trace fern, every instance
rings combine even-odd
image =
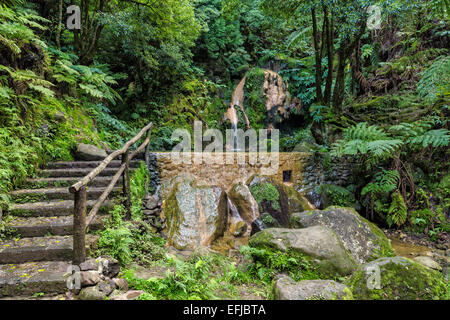
[[[332,145],[331,155],[336,156],[341,156],[345,155],[360,156],[367,167],[371,167],[381,160],[392,158],[398,149],[403,145],[403,141],[390,136],[385,130],[375,125],[367,126],[367,123],[363,122],[364,123],[359,123],[355,126],[345,129],[343,135],[343,139],[339,140]]]
[[[373,182],[370,183],[363,188],[361,192],[363,196],[369,193],[373,194],[378,193],[387,193],[392,191],[397,188],[400,178],[399,172],[396,170],[383,170],[375,174]]]
[[[439,58],[427,69],[421,73],[421,78],[417,86],[417,93],[427,101],[428,103],[433,104],[441,97],[448,97],[450,93],[450,56],[446,55]]]
[[[436,129],[432,129],[435,124],[435,121],[431,119],[424,119],[426,120],[419,121],[412,123],[402,123],[398,125],[391,126],[388,130],[394,134],[398,135],[405,141],[407,145],[413,149],[418,149],[425,148],[430,146],[435,148],[446,147],[449,145],[450,134],[449,130],[444,128]]]
[[[398,226],[400,226],[404,224],[407,218],[407,208],[403,198],[399,191],[397,191],[392,194],[392,201],[390,206],[388,212],[387,222],[390,227],[394,224]]]
[[[440,128],[442,129],[431,130],[424,133],[424,134],[411,137],[408,141],[409,144],[419,146],[423,148],[430,146],[435,148],[444,147],[448,147],[450,138],[450,133],[448,129]]]

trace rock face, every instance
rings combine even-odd
[[[285,227],[289,227],[290,216],[292,212],[289,203],[289,197],[285,190],[284,186],[271,177],[259,175],[254,175],[246,183],[253,197],[257,203],[261,212],[267,212],[277,221],[280,226]],[[256,232],[260,230],[252,230]]]
[[[227,198],[225,193],[220,187],[214,186],[197,186],[193,180],[186,176],[176,176],[173,184],[174,186],[170,195],[163,203],[163,214],[166,224],[165,232],[167,236],[168,244],[180,250],[190,249],[194,249],[200,246],[208,246],[217,238],[225,232],[227,225]]]
[[[79,160],[94,161],[99,160],[103,160],[107,155],[106,151],[95,146],[81,143],[77,143],[76,154],[76,158]]]
[[[426,300],[433,299],[445,299],[448,290],[444,278],[441,274],[407,258],[398,257],[384,257],[363,265],[357,270],[347,282],[347,284],[351,289],[355,298],[365,300],[413,300],[422,299]]]
[[[372,223],[362,217],[352,208],[330,207],[325,210],[312,210],[293,214],[291,220],[291,226],[295,228],[300,228],[321,225],[332,229],[341,239],[345,247],[350,253],[356,262],[363,263],[384,256],[394,255],[389,241],[382,231]]]
[[[321,226],[308,227],[310,228],[298,229],[274,228],[266,229],[257,233],[250,238],[249,245],[258,248],[271,248],[276,250],[287,251],[291,250],[305,255],[307,259],[316,269],[319,273],[329,276],[351,274],[357,267],[357,265],[349,253],[344,247],[340,239],[331,229]]]
[[[259,211],[258,204],[252,195],[247,185],[240,183],[236,183],[229,192],[228,196],[230,200],[235,206],[240,216],[247,224],[250,227],[254,220],[256,220],[260,215]]]
[[[352,300],[352,295],[350,290],[346,285],[330,280],[307,280],[296,282],[289,277],[283,276],[274,282],[273,293],[275,300]]]

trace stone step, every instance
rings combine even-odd
[[[22,263],[34,261],[70,261],[73,256],[73,236],[50,236],[48,237],[43,237],[21,238],[4,241],[0,244],[0,264]],[[88,249],[98,240],[99,236],[88,234],[86,236],[86,245]]]
[[[85,176],[91,172],[93,168],[73,168],[69,169],[45,169],[40,171],[39,174],[40,177],[50,178],[53,177],[79,177],[81,178]],[[114,176],[118,169],[116,168],[105,168],[104,170],[100,172],[98,176]]]
[[[62,169],[83,168],[90,168],[91,170],[97,167],[103,161],[73,161],[69,162],[62,161],[58,162],[51,162],[47,164],[46,169]],[[121,163],[121,160],[112,160],[107,167],[108,168],[116,168],[120,167]],[[139,167],[140,160],[134,160],[130,161],[130,167],[135,168]]]
[[[64,216],[69,216],[73,215],[74,201],[72,200],[63,200],[61,201],[54,201],[40,202],[20,204],[12,204],[9,209],[9,213],[14,216],[23,217],[41,217]],[[113,207],[113,202],[108,200],[104,202],[104,203],[99,212],[100,213],[105,213]],[[95,205],[96,201],[97,200],[87,200],[87,212]]]
[[[63,187],[67,188],[79,181],[80,177],[55,177],[51,178],[30,178],[26,179],[25,187],[32,189],[38,188]],[[111,181],[112,176],[98,176],[87,185],[90,187],[104,187],[108,186]]]
[[[16,202],[25,203],[32,203],[41,201],[46,200],[74,200],[74,194],[70,193],[67,187],[63,187],[61,188],[52,188],[32,189],[28,189],[16,190],[11,192],[12,200]],[[105,190],[105,188],[99,187],[87,187],[87,200],[98,199],[102,194]],[[116,195],[120,192],[121,188],[117,185],[110,194],[110,197]]]
[[[21,236],[19,237],[41,237],[49,235],[59,235],[57,236],[70,235],[73,233],[73,216],[61,216],[57,217],[14,217],[7,225],[8,230],[10,230],[12,234]],[[89,226],[89,230],[98,230],[102,228],[105,216],[96,216]]]
[[[8,264],[0,265],[0,297],[13,296],[31,296],[36,293],[43,293],[47,294],[56,293],[64,293],[68,290],[65,275],[67,275],[71,264],[70,262],[57,261],[44,261],[40,262],[30,262],[16,265],[12,264]]]

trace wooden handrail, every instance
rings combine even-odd
[[[126,219],[131,219],[131,203],[130,186],[129,163],[136,155],[145,149],[145,160],[149,158],[148,154],[149,150],[148,146],[150,141],[150,130],[153,124],[151,122],[145,127],[133,138],[124,144],[122,148],[112,153],[107,157],[95,168],[88,174],[69,188],[70,192],[75,194],[74,199],[73,237],[73,262],[76,266],[85,261],[86,257],[85,239],[86,235],[86,231],[92,221],[95,217],[98,211],[113,189],[119,179],[123,174],[123,192],[125,197]],[[91,181],[106,168],[111,161],[119,155],[122,155],[122,163],[109,184],[90,211],[88,217],[86,217],[86,194],[87,184]],[[134,151],[130,155],[129,147],[138,141],[147,131],[147,136],[143,143]]]
[[[108,156],[94,169],[87,175],[79,181],[70,187],[69,190],[72,194],[79,190],[81,186],[86,185],[91,181],[101,172],[107,167],[110,162],[118,156],[126,152],[130,146],[137,142],[142,136],[146,132],[152,127],[152,123],[150,123],[140,131],[134,138],[130,140],[120,149],[112,153]]]
[[[96,215],[101,206],[104,202],[124,171],[127,164],[123,163],[119,168],[115,175],[113,177],[109,185],[98,199],[96,203],[89,212],[89,213],[86,219],[86,227],[88,227]],[[129,157],[130,161],[140,152],[147,146],[150,141],[151,140],[147,137],[145,141],[141,145],[141,146],[132,153]]]

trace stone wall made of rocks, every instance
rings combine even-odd
[[[174,177],[182,173],[188,173],[194,176],[199,184],[218,186],[228,192],[233,185],[240,182],[244,183],[255,174],[264,174],[262,169],[270,167],[270,164],[262,164],[259,157],[255,164],[250,163],[249,159],[252,153],[217,153],[223,160],[222,164],[215,163],[210,153],[197,154],[189,152],[191,163],[182,163],[178,164],[173,160],[171,152],[157,152],[152,154],[152,158],[155,159],[158,184],[160,188],[161,199],[165,200],[172,187],[169,182]],[[349,159],[331,159],[327,165],[323,154],[304,152],[279,152],[279,164],[271,176],[279,182],[293,187],[298,191],[309,196],[316,206],[320,206],[320,200],[313,199],[319,197],[314,193],[316,187],[322,184],[333,184],[344,186],[351,183],[353,172],[353,162]],[[245,164],[238,164],[237,156],[245,156]],[[201,163],[194,163],[194,157],[203,156]],[[225,160],[230,155],[235,157],[233,164]]]

